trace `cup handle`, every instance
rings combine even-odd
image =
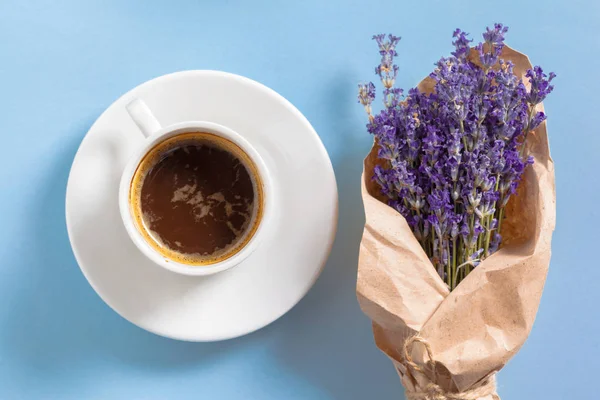
[[[132,119],[145,137],[148,137],[160,129],[161,129],[161,125],[154,116],[145,102],[138,98],[136,98],[126,105],[126,110]]]

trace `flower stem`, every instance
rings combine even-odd
[[[435,235],[433,227],[430,227],[431,233],[431,250],[430,254],[433,258],[434,252],[434,251],[435,243],[434,245],[435,239]]]
[[[497,230],[499,234],[501,230],[501,229],[504,212],[504,207],[500,208],[498,216],[498,223]]]
[[[489,247],[491,236],[491,230],[490,228],[493,215],[492,215],[487,218],[486,219],[486,236],[484,246],[484,257],[482,258],[487,258],[489,253]]]
[[[529,127],[531,124],[533,118],[533,114],[535,109],[534,105],[529,107],[528,116],[528,121],[527,128],[524,133],[523,140],[520,151],[519,153],[521,158],[523,157],[526,146],[526,142],[528,134],[530,131]]]
[[[456,268],[455,272],[454,281],[456,281],[458,272],[463,267],[468,268],[474,264],[475,262],[479,262],[480,260],[481,259],[477,259],[473,260],[469,260],[463,263],[457,267]],[[468,276],[468,272],[465,272],[464,275],[465,276],[458,281],[459,282],[466,277],[467,274]],[[451,288],[454,289],[454,288],[455,287]]]
[[[456,280],[456,261],[457,255],[456,240],[456,236],[452,241],[452,271],[451,291],[455,288],[457,284]]]
[[[450,290],[452,290],[452,274],[451,266],[452,265],[448,264],[446,266],[446,272],[447,276],[446,279],[446,283]]]

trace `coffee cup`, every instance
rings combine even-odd
[[[254,146],[238,133],[225,126],[210,121],[186,121],[163,127],[141,99],[136,98],[127,105],[126,110],[145,138],[126,165],[121,178],[119,192],[119,206],[123,223],[132,241],[145,256],[159,266],[176,273],[194,276],[211,275],[241,264],[259,245],[271,212],[273,191],[268,169]]]

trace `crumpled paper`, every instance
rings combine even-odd
[[[503,240],[501,248],[478,266],[451,292],[439,276],[402,216],[386,204],[386,199],[372,180],[374,166],[379,162],[375,143],[364,162],[362,192],[366,221],[360,248],[357,288],[357,295],[362,311],[372,319],[375,343],[394,363],[403,384],[409,391],[419,390],[432,380],[447,392],[459,392],[474,388],[501,369],[519,350],[528,336],[536,316],[550,261],[552,232],[555,226],[555,187],[553,162],[550,156],[545,122],[527,136],[526,153],[534,156],[536,163],[527,167],[517,192],[509,201],[503,226]],[[416,364],[424,366],[424,372],[417,372],[405,366],[402,355],[403,344],[407,338],[417,334],[430,344],[435,363],[430,362],[422,346],[412,346],[411,355]],[[527,56],[505,46],[501,58],[515,64],[514,72],[528,85],[525,71],[532,66]],[[427,77],[418,86],[420,91],[431,92],[435,83]],[[472,49],[469,59],[478,64],[478,54]],[[498,400],[496,393],[482,398],[486,400]],[[435,364],[435,375],[429,368]]]

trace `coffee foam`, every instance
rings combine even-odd
[[[256,166],[247,154],[236,144],[222,137],[207,132],[190,132],[177,135],[156,144],[144,157],[138,165],[131,181],[129,195],[130,208],[136,227],[149,245],[166,259],[192,266],[206,266],[226,260],[239,252],[250,240],[256,232],[262,218],[264,203],[264,198],[262,182]],[[234,155],[237,159],[247,170],[252,182],[254,194],[253,201],[245,205],[245,212],[241,213],[245,218],[245,223],[240,229],[236,229],[228,220],[227,225],[237,237],[233,242],[217,250],[211,254],[193,254],[178,252],[164,243],[158,234],[150,229],[147,223],[156,217],[142,212],[141,201],[141,193],[145,178],[155,165],[172,150],[182,147],[190,145],[202,145],[224,150]],[[210,203],[220,203],[225,202],[225,209],[228,217],[236,205],[239,210],[241,204],[232,204],[226,201],[222,193],[216,193],[206,196],[193,185],[186,184],[174,191],[171,201],[176,202],[182,201],[194,206],[195,218],[202,218],[212,211]],[[209,205],[205,200],[210,199]]]

